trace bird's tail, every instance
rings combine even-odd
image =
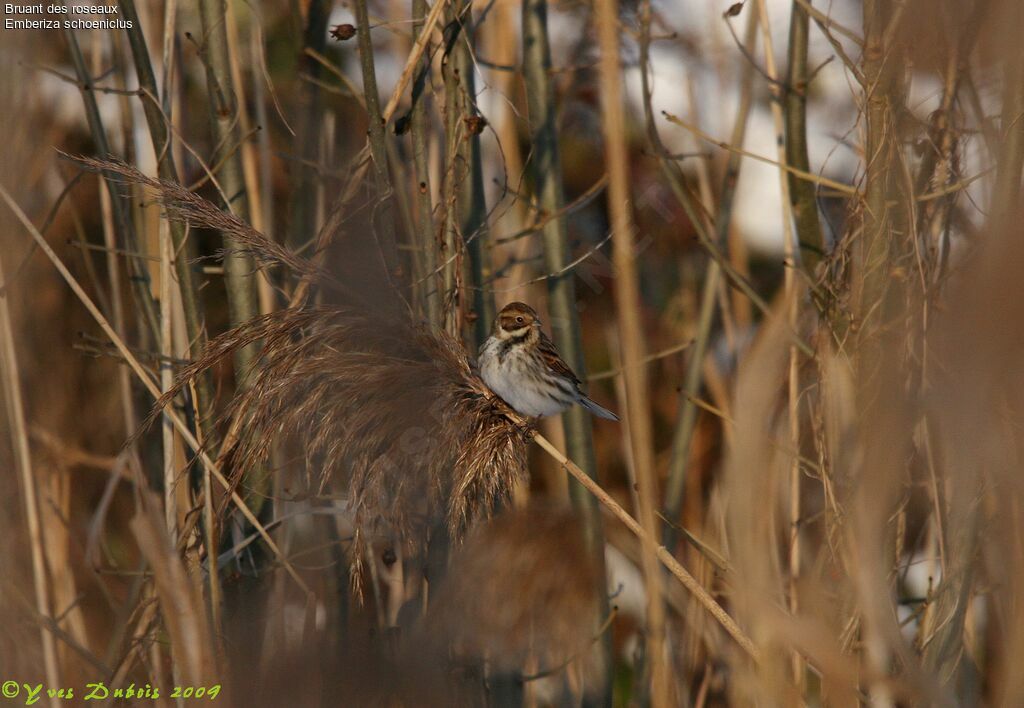
[[[581,396],[578,402],[593,414],[598,417],[615,421],[619,420],[618,416],[598,404],[586,396]]]

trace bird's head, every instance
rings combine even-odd
[[[514,302],[505,306],[497,315],[494,326],[494,335],[502,339],[511,338],[519,338],[529,333],[532,328],[539,328],[541,324],[536,312],[529,306],[520,302]]]

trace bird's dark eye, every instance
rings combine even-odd
[[[521,316],[517,316],[516,319],[516,323],[519,324],[523,324],[524,322],[524,318]]]

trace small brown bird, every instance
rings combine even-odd
[[[480,348],[478,362],[481,376],[489,388],[521,415],[532,417],[557,415],[574,404],[579,404],[598,417],[618,421],[617,416],[588,398],[580,389],[580,380],[558,354],[553,344],[541,329],[541,321],[533,309],[522,302],[514,302],[505,306],[496,316],[491,335]]]

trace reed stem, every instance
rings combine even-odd
[[[527,167],[540,212],[544,215],[561,214],[565,208],[565,199],[557,127],[546,0],[522,0],[523,74],[526,89],[532,153]],[[583,380],[586,376],[575,290],[575,275],[571,270],[564,272],[570,259],[566,221],[563,217],[546,219],[541,229],[544,248],[544,262],[547,272],[564,274],[547,278],[549,302],[554,340],[560,354]],[[592,480],[598,477],[592,437],[592,424],[589,413],[579,407],[574,407],[562,414],[567,448],[573,459],[579,460]],[[581,517],[587,542],[597,568],[602,569],[597,577],[604,579],[604,536],[597,503],[578,482],[570,483],[570,496]],[[602,590],[599,594],[599,616],[593,620],[598,626],[608,614],[607,593]],[[603,646],[607,667],[611,670],[611,648],[607,640]]]
[[[441,296],[442,288],[438,272],[438,247],[434,218],[429,161],[429,140],[430,128],[426,107],[426,87],[430,68],[429,59],[421,60],[421,68],[413,84],[410,128],[415,177],[416,247],[421,254],[422,272],[417,274],[417,278],[422,280],[423,302],[426,316],[432,327],[439,328],[443,325]],[[422,33],[427,10],[427,0],[412,0],[413,35],[415,41]]]
[[[294,250],[306,243],[316,231],[316,189],[318,174],[314,163],[317,159],[323,108],[320,87],[313,81],[304,81],[300,90],[299,112],[297,124],[296,149],[302,161],[294,166],[292,194],[290,200],[290,227],[288,235],[289,246]],[[309,48],[322,55],[325,47],[329,9],[329,0],[314,0],[309,4],[306,26],[302,36],[302,47],[297,64],[297,70],[315,80],[320,78],[323,65],[303,49]]]
[[[458,149],[458,161],[461,165],[462,177],[458,183],[457,201],[459,218],[459,230],[469,256],[473,298],[473,322],[475,343],[479,347],[487,338],[496,313],[492,281],[492,272],[486,200],[483,183],[483,171],[479,136],[485,125],[476,105],[475,72],[472,57],[474,34],[472,18],[472,3],[467,0],[457,0],[453,6],[453,11],[460,28],[448,58],[453,70],[457,92],[456,104],[459,118],[465,128]]]
[[[699,411],[695,402],[698,398],[703,378],[703,367],[714,319],[723,267],[713,258],[708,264],[701,296],[701,302],[693,345],[689,355],[679,401],[680,407],[674,431],[663,510],[666,519],[676,522],[683,508],[683,499],[690,462],[690,449]],[[731,151],[726,165],[715,217],[715,237],[718,244],[726,244],[731,222],[732,208],[743,157],[741,153]],[[739,89],[739,103],[730,139],[732,145],[743,145],[753,97],[754,66],[748,62],[744,64]],[[749,53],[756,47],[757,13],[751,12],[748,16],[743,43]],[[678,536],[675,528],[669,523],[663,533],[664,544],[670,549],[674,547]],[[653,139],[657,139],[654,132],[653,117],[648,114],[648,129]],[[644,34],[649,40],[649,23]],[[649,114],[650,100],[644,102]],[[641,43],[642,51],[646,52],[646,43]],[[695,223],[695,228],[701,228],[700,223]]]
[[[133,26],[126,31],[140,88],[141,100],[154,151],[157,157],[158,174],[161,179],[177,182],[179,178],[173,154],[167,117],[161,107],[161,100],[144,35],[134,0],[119,0],[122,17]],[[174,266],[182,302],[189,356],[196,356],[206,341],[205,324],[201,313],[197,288],[190,263],[190,250],[184,225],[173,221],[170,225],[170,233],[174,251]],[[213,396],[209,375],[201,375],[196,383],[196,427],[202,429],[208,441],[212,439],[211,432],[203,422],[202,416],[212,413]]]
[[[647,533],[638,521],[633,517],[610,495],[581,468],[538,433],[533,438],[536,443],[569,472],[580,485],[620,521],[648,548],[653,548],[659,561],[698,601],[755,663],[760,660],[759,651],[753,642],[714,598],[678,561],[663,545],[658,545],[656,538]]]
[[[0,292],[0,364],[6,409],[6,416],[25,509],[29,543],[31,553],[35,607],[41,618],[52,621],[45,559],[46,547],[37,495],[36,478],[33,472],[24,404],[21,387],[14,332],[9,305],[9,292],[4,281],[4,288]],[[44,675],[50,686],[59,686],[60,677],[54,636],[44,622],[39,627],[42,650]],[[0,277],[6,277],[0,252]],[[52,697],[50,703],[55,708],[61,703]]]
[[[223,207],[244,220],[249,221],[248,196],[244,177],[240,139],[241,112],[246,109],[240,103],[231,73],[231,59],[226,24],[228,20],[226,0],[198,0],[203,37],[201,52],[206,70],[212,136],[216,148],[212,164],[218,164],[217,177],[227,200]],[[254,258],[229,236],[224,234],[224,246],[227,252],[224,261],[230,320],[231,326],[237,326],[259,315],[259,304],[255,277],[256,271]],[[235,378],[238,386],[243,387],[258,349],[256,343],[242,348],[235,355]]]
[[[639,518],[646,538],[653,539],[658,535],[655,511],[658,496],[654,455],[643,329],[641,324],[642,310],[635,259],[634,239],[636,231],[631,210],[629,161],[626,140],[627,131],[622,95],[617,0],[598,0],[595,7],[600,53],[599,74],[605,155],[609,178],[608,197],[609,220],[612,226],[613,259],[617,280],[614,289],[627,408],[624,419],[629,428],[632,458],[638,484]],[[671,699],[671,677],[667,663],[663,582],[654,544],[644,543],[642,556],[647,598],[646,609],[647,648],[645,656],[650,672],[650,698],[653,707],[669,706]]]
[[[137,256],[127,258],[134,297],[142,315],[143,330],[152,341],[158,341],[159,329],[158,316],[150,288],[149,272],[142,256],[144,250],[136,234],[131,220],[126,210],[121,188],[110,172],[104,171],[103,176],[107,186],[114,223],[117,231],[119,247]],[[87,122],[99,157],[109,159],[116,157],[110,149],[94,92],[93,80],[84,59],[74,30],[66,28],[65,33],[84,104]]]
[[[806,105],[809,86],[808,57],[809,14],[800,2],[794,1],[791,10],[788,55],[788,65],[784,94],[785,126],[785,163],[805,172],[810,172],[808,150]],[[788,173],[789,200],[795,221],[801,262],[808,273],[813,275],[817,264],[824,254],[824,239],[819,219],[815,184]]]
[[[382,113],[376,76],[370,20],[366,0],[356,0],[353,7],[357,25],[357,35],[368,123],[369,145],[377,190],[378,203],[374,211],[374,235],[381,251],[387,279],[393,278],[398,271],[398,262],[393,209],[393,189],[390,175],[385,130],[386,119]]]

